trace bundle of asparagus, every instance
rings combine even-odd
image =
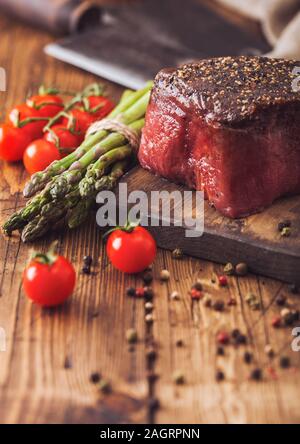
[[[117,132],[105,130],[100,130],[87,136],[83,143],[72,153],[60,160],[54,162],[42,172],[34,174],[26,185],[24,191],[24,196],[31,198],[24,208],[12,215],[3,227],[4,232],[9,235],[15,230],[22,231],[21,237],[24,242],[32,241],[43,235],[49,230],[62,221],[66,221],[70,229],[76,227],[84,221],[94,203],[97,192],[104,189],[113,189],[122,175],[126,172],[131,161],[134,156],[134,150],[125,136]],[[145,114],[149,99],[152,82],[148,82],[144,89],[135,92],[131,91],[125,91],[118,105],[109,115],[108,119],[117,119],[139,136],[143,127]]]

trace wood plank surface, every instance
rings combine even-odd
[[[170,252],[160,250],[153,269],[154,307],[155,320],[152,327],[145,323],[144,301],[127,297],[124,290],[129,286],[141,286],[142,282],[139,276],[125,276],[113,269],[107,260],[99,231],[95,223],[95,218],[92,214],[90,220],[78,230],[53,234],[33,246],[45,251],[53,239],[58,238],[60,252],[72,259],[78,273],[78,283],[72,299],[60,309],[43,310],[31,304],[26,298],[21,288],[21,274],[32,247],[22,244],[17,235],[9,239],[0,236],[1,266],[0,283],[0,325],[6,332],[6,351],[0,351],[0,423],[7,423],[217,423],[300,423],[299,397],[300,393],[299,374],[300,354],[291,350],[292,327],[275,329],[271,327],[271,318],[281,310],[274,301],[278,295],[286,295],[292,308],[300,308],[300,296],[291,294],[284,283],[252,275],[241,278],[229,277],[229,286],[221,289],[215,281],[218,274],[222,273],[222,266],[187,257],[180,261],[172,259]],[[78,90],[96,78],[42,55],[42,46],[51,40],[49,36],[34,31],[0,17],[0,65],[7,70],[8,92],[0,94],[2,117],[12,105],[21,101],[41,83],[59,86],[63,89]],[[21,166],[1,163],[0,188],[1,222],[24,202],[20,192],[27,176]],[[225,346],[225,356],[216,355],[216,334],[223,329],[230,331],[237,327],[248,336],[247,346]],[[225,311],[219,312],[205,306],[204,301],[192,301],[188,292],[197,278],[201,279],[206,295],[225,301]],[[104,396],[89,380],[91,372],[98,371],[112,383],[112,393]],[[80,273],[83,256],[88,253],[95,259],[92,275],[87,276]],[[131,349],[125,339],[125,331],[131,327],[137,328],[139,342]],[[260,300],[261,310],[252,311],[244,298],[251,291]],[[258,382],[247,378],[254,367],[263,368],[263,380]],[[182,371],[186,382],[182,385],[175,385],[171,377],[175,371]],[[291,369],[279,368],[279,359],[283,354],[291,358]],[[272,361],[265,355],[264,348],[270,342],[277,353]],[[168,268],[171,276],[169,282],[160,282],[159,277],[162,268]],[[243,355],[246,349],[254,354],[254,362],[250,365],[244,363]],[[150,363],[146,356],[149,346],[157,350],[157,359]],[[116,99],[121,92],[119,87],[108,83],[108,90]],[[160,408],[154,412],[148,402],[154,397],[159,398]],[[225,372],[224,382],[216,382],[215,375],[218,368]],[[170,299],[170,293],[176,289],[181,295],[178,301]],[[237,306],[227,306],[230,296],[236,300]],[[270,365],[277,371],[276,380],[269,372]],[[182,347],[175,346],[178,339],[183,341]]]

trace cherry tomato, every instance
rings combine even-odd
[[[109,114],[115,106],[113,102],[107,98],[102,96],[90,96],[86,98],[86,103],[82,103],[81,105],[85,111],[87,111],[95,117],[98,121],[99,118],[99,120],[103,118]],[[85,105],[88,104],[88,106]]]
[[[55,144],[43,139],[37,139],[29,145],[26,149],[24,153],[23,159],[24,165],[26,169],[31,175],[39,171],[43,170],[55,160],[59,160],[61,157],[59,151],[55,145]]]
[[[10,124],[5,123],[0,126],[0,157],[2,160],[11,161],[11,162],[21,160],[23,156],[24,152],[26,148],[30,143],[31,139],[27,133],[23,129],[14,127]]]
[[[49,142],[53,143],[59,148],[66,151],[65,153],[61,152],[62,156],[67,154],[78,147],[83,140],[83,136],[79,134],[77,135],[73,133],[67,128],[60,125],[54,125],[51,129],[51,131],[47,132],[44,137]]]
[[[72,293],[74,289],[76,280],[76,274],[73,266],[67,259],[62,256],[57,256],[52,253],[46,254],[36,254],[24,271],[23,276],[23,287],[27,297],[37,304],[46,307],[56,306],[62,304]]]
[[[107,243],[107,254],[114,267],[125,273],[137,273],[146,269],[154,260],[156,253],[156,244],[154,239],[150,233],[145,228],[138,226],[133,228],[129,226],[122,229],[116,229],[110,234]]]
[[[33,108],[32,108],[25,104],[21,104],[13,108],[9,114],[8,120],[16,127],[18,126],[18,122],[22,123],[23,122],[28,119],[41,119],[39,112]],[[43,129],[47,122],[46,118],[45,120],[36,120],[25,124],[22,128],[33,140],[42,137],[43,133]]]
[[[35,95],[28,99],[27,99],[26,103],[29,107],[33,108],[38,111],[39,115],[42,117],[49,117],[49,118],[53,117],[60,112],[63,108],[63,100],[59,96],[50,94],[43,95]]]
[[[62,121],[62,126],[64,126],[69,128],[71,126],[74,131],[78,133],[82,133],[85,134],[90,125],[94,122],[97,118],[87,112],[84,111],[79,109],[73,109],[73,110],[69,112],[71,119],[64,117]]]

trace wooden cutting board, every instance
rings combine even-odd
[[[232,262],[233,263],[246,262],[252,272],[292,283],[300,284],[300,196],[279,199],[270,207],[258,214],[245,218],[233,220],[224,217],[206,202],[204,210],[204,234],[200,237],[189,238],[185,236],[185,227],[173,226],[172,221],[170,226],[148,227],[156,239],[159,247],[170,250],[181,248],[185,254],[220,263]],[[151,191],[159,191],[164,190],[171,191],[187,189],[153,175],[137,166],[127,174],[123,180],[128,186],[128,193],[135,190],[144,190],[149,196]],[[282,237],[278,230],[278,223],[286,218],[292,221],[292,232],[290,237]]]

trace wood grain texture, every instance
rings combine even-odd
[[[170,252],[160,250],[154,265],[154,311],[155,321],[152,327],[146,326],[143,301],[126,297],[125,290],[128,286],[142,286],[140,277],[124,276],[113,269],[106,258],[100,234],[92,215],[90,220],[77,231],[54,234],[33,246],[45,250],[53,239],[59,238],[59,251],[73,260],[78,274],[78,283],[72,299],[60,309],[43,310],[31,304],[25,297],[20,285],[22,271],[29,256],[31,247],[21,244],[17,235],[9,239],[0,236],[1,265],[0,284],[0,326],[6,330],[6,352],[0,352],[0,423],[142,423],[146,422],[169,423],[255,423],[300,423],[299,397],[300,393],[299,374],[300,354],[291,351],[291,329],[273,329],[270,325],[272,316],[281,310],[273,301],[278,294],[286,294],[292,305],[299,308],[299,296],[289,294],[285,284],[253,275],[243,278],[229,277],[229,287],[221,289],[211,279],[222,271],[222,267],[211,263],[187,257],[181,261],[172,260]],[[51,39],[0,17],[0,65],[7,69],[8,87],[7,93],[0,93],[2,116],[14,104],[23,100],[27,93],[35,90],[40,83],[59,86],[64,89],[79,89],[96,78],[42,55],[42,46]],[[20,165],[2,164],[0,179],[1,221],[24,203],[20,191],[27,176]],[[188,291],[196,278],[200,278],[207,293],[226,302],[231,295],[238,304],[219,313],[205,307],[202,301],[192,303]],[[222,328],[230,330],[237,327],[247,333],[250,341],[247,347],[226,346],[225,357],[216,356],[215,334]],[[89,380],[90,372],[99,371],[112,382],[113,393],[103,396]],[[271,343],[278,354],[272,363],[279,375],[275,381],[267,374],[270,363],[264,352],[265,343]],[[97,260],[91,276],[80,274],[82,258],[87,252]],[[125,330],[130,327],[136,328],[139,336],[138,344],[130,352],[125,339]],[[262,311],[251,311],[244,297],[250,291],[255,293],[262,303]],[[255,365],[264,368],[264,379],[260,382],[248,381],[248,374]],[[278,356],[283,354],[290,356],[293,368],[288,370],[278,370]],[[172,372],[182,369],[187,383],[177,387],[172,380]],[[146,356],[146,351],[153,343],[158,352],[157,360],[149,366]],[[150,412],[148,402],[151,396],[159,397],[161,408],[154,414]],[[245,349],[254,352],[255,362],[249,366],[242,361]],[[159,274],[162,268],[169,269],[171,276],[169,282],[160,283]],[[217,368],[224,369],[226,380],[220,384],[214,380]],[[108,85],[110,92],[116,99],[122,90],[114,85]],[[182,294],[179,301],[170,300],[170,293],[176,289]],[[148,371],[156,373],[159,377],[155,382],[149,382]],[[183,339],[184,347],[175,347],[176,339]]]

